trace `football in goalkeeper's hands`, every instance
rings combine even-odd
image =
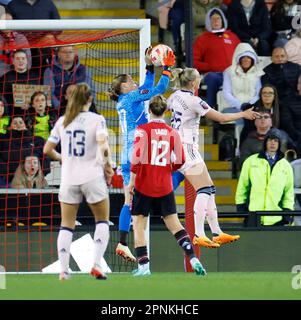
[[[158,67],[160,66],[164,66],[164,64],[163,60],[166,56],[169,51],[174,51],[168,46],[163,44],[159,44],[152,49],[151,54],[151,60],[153,64],[153,65]]]

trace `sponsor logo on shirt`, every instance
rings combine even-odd
[[[203,109],[208,109],[209,108],[208,104],[204,101],[200,101],[200,105],[201,105]]]
[[[140,94],[145,94],[149,93],[149,90],[148,89],[144,89],[140,91]]]
[[[224,43],[228,44],[232,44],[232,40],[230,39],[228,39],[224,38]]]

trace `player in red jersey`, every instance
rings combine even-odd
[[[150,275],[149,262],[145,232],[148,216],[151,210],[154,214],[162,217],[167,228],[175,237],[179,245],[189,257],[193,270],[199,275],[205,275],[206,272],[199,260],[195,256],[192,244],[189,236],[181,224],[178,218],[172,184],[172,171],[179,169],[185,162],[184,152],[179,135],[176,130],[169,126],[164,122],[163,115],[167,107],[167,101],[162,95],[158,95],[151,99],[149,107],[149,111],[151,119],[149,123],[141,125],[136,129],[134,148],[132,159],[131,174],[129,189],[134,195],[132,212],[135,243],[135,249],[138,262],[138,269],[134,271],[134,276],[139,276]]]

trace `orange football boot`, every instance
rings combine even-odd
[[[234,242],[240,239],[240,236],[238,235],[232,235],[224,233],[221,233],[221,234],[212,238],[212,241],[220,245],[229,243]]]
[[[195,245],[208,248],[219,248],[220,246],[219,244],[212,241],[208,238],[205,236],[200,237],[194,236],[193,241],[193,245]]]

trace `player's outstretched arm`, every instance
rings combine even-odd
[[[212,109],[206,113],[205,117],[211,120],[213,120],[222,123],[233,121],[243,118],[250,120],[254,120],[261,115],[257,114],[259,113],[253,111],[253,107],[244,111],[239,112],[235,113],[221,113],[213,109]]]

